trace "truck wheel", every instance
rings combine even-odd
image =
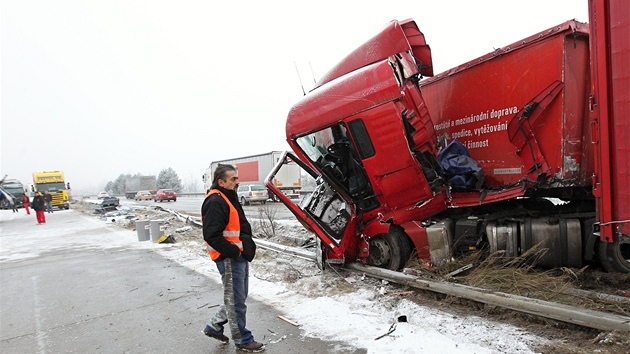
[[[600,242],[598,247],[599,259],[603,267],[609,272],[630,273],[630,241],[623,242],[619,236],[616,241],[612,243]]]
[[[392,270],[400,270],[406,262],[406,258],[403,259],[404,255],[402,238],[397,237],[397,231],[396,233],[393,228],[389,233],[380,235],[372,238],[369,242],[369,256],[367,261],[369,265],[371,265]]]

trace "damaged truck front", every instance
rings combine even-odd
[[[537,246],[548,251],[539,261],[539,265],[578,267],[598,259],[610,271],[630,272],[627,234],[619,233],[605,240],[599,239],[597,210],[591,187],[594,152],[590,143],[588,109],[589,58],[588,25],[571,21],[513,44],[427,80],[421,79],[433,76],[430,49],[414,20],[392,22],[380,33],[355,50],[317,82],[316,87],[290,110],[286,125],[287,140],[295,154],[287,153],[286,160],[298,163],[312,179],[312,191],[298,202],[285,197],[268,182],[268,186],[302,223],[320,238],[323,259],[332,264],[358,260],[373,265],[396,270],[403,268],[412,255],[428,266],[438,266],[470,251],[501,252],[510,257],[516,257]]]

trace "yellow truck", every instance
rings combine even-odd
[[[68,190],[70,189],[70,185],[65,180],[63,171],[59,170],[52,170],[48,171],[38,171],[32,173],[34,186],[33,184],[32,190],[38,192],[43,192],[48,191],[52,196],[52,203],[53,207],[57,207],[60,209],[69,209],[69,199]]]

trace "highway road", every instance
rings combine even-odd
[[[0,274],[0,353],[202,353],[231,354],[238,353],[232,340],[227,346],[200,333],[206,320],[222,302],[223,296],[219,273],[210,263],[191,269],[161,255],[154,243],[138,242],[136,233],[85,215],[72,209],[46,214],[47,224],[38,225],[34,216],[0,209]],[[248,312],[247,326],[261,342],[266,343],[266,354],[302,353],[307,354],[336,353],[364,353],[368,351],[344,343],[310,337],[306,331],[281,319],[279,315],[287,316],[280,301],[269,305],[252,296],[247,300]]]
[[[158,206],[191,215],[199,215],[204,198],[201,196],[180,197],[174,202],[137,201],[130,199],[120,198],[121,205],[136,206]],[[269,202],[264,205],[258,204],[254,204],[243,207],[247,217],[256,218],[260,217],[261,213],[265,213],[267,208],[274,215],[277,220],[291,220],[295,218],[291,212],[282,203],[276,202]]]

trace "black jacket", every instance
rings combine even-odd
[[[37,195],[33,198],[32,207],[35,211],[44,211],[45,209],[45,202],[44,197],[40,195]]]
[[[229,206],[220,194],[213,194],[206,198],[202,204],[201,213],[203,220],[203,238],[210,246],[220,253],[218,260],[229,258],[236,259],[241,253],[238,247],[225,239],[223,233],[229,221]],[[251,235],[252,233],[250,224],[247,220],[241,205],[238,201],[238,197],[235,191],[218,187],[217,189],[229,199],[238,212],[240,224],[240,236],[244,250],[242,254],[244,258],[250,261],[254,258],[256,247]]]

